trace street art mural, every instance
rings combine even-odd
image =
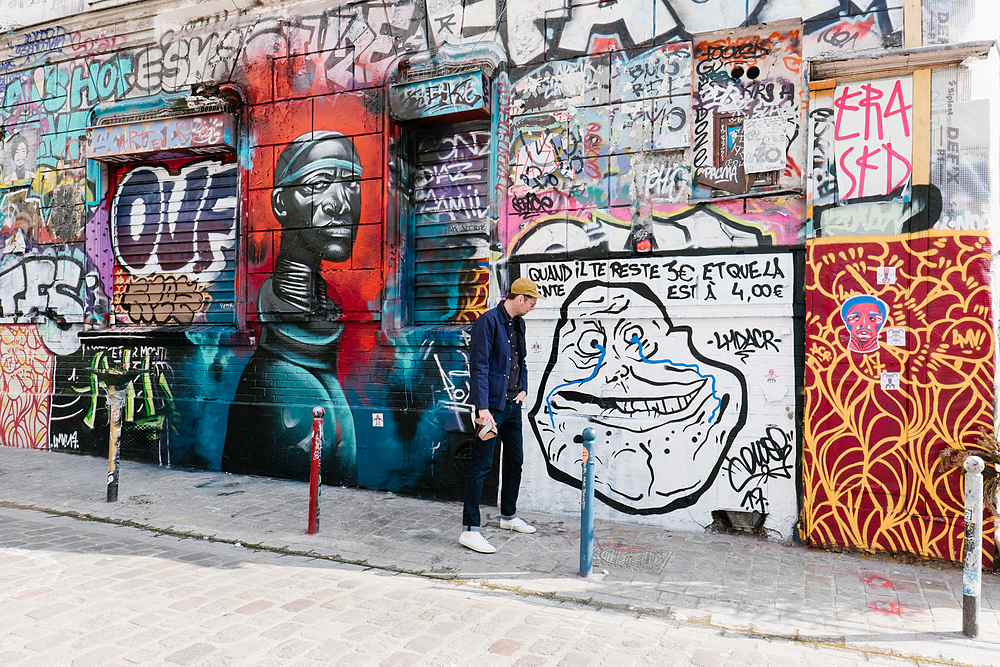
[[[489,240],[491,229],[489,213],[489,156],[490,138],[486,123],[480,121],[448,126],[442,130],[419,132],[416,138],[413,178],[413,289],[412,320],[414,324],[469,324],[488,308]]]
[[[27,448],[45,448],[47,444],[48,422],[52,385],[53,355],[47,350],[33,325],[0,327],[0,431],[0,445]]]
[[[803,171],[800,90],[802,47],[802,25],[796,21],[709,35],[694,42],[695,80],[693,134],[692,147],[698,197],[707,197],[722,194],[737,194],[798,185]]]
[[[322,477],[337,484],[356,484],[356,446],[353,417],[336,373],[337,345],[344,326],[337,322],[340,307],[327,296],[328,287],[319,270],[323,261],[342,262],[351,259],[361,208],[360,179],[364,171],[353,141],[336,132],[312,132],[298,138],[283,150],[274,168],[273,212],[281,227],[273,275],[265,280],[258,294],[258,312],[262,322],[259,344],[243,373],[232,404],[221,466],[223,471],[244,474],[267,474],[296,479],[307,479],[311,455],[312,407],[319,406],[326,410],[325,433],[330,434],[331,444],[323,450]]]
[[[121,176],[110,204],[112,212],[111,239],[116,259],[113,299],[116,318],[120,323],[146,325],[191,324],[197,322],[232,322],[236,226],[236,166],[213,159],[186,164],[161,166],[148,164],[130,168]]]
[[[547,296],[529,317],[529,363],[538,384],[536,399],[528,408],[528,421],[540,447],[531,457],[542,459],[523,474],[537,477],[521,489],[527,503],[552,494],[537,474],[545,470],[550,478],[570,487],[580,488],[582,430],[589,426],[596,429],[596,497],[606,505],[604,515],[640,515],[661,525],[692,528],[712,523],[711,510],[759,511],[772,517],[768,528],[785,535],[795,522],[795,492],[794,369],[791,309],[794,273],[791,255],[770,253],[746,255],[658,256],[641,259],[559,262],[526,262],[519,265],[520,274],[535,280]],[[739,327],[729,326],[718,318],[720,305],[742,310]],[[567,488],[554,496],[566,512],[579,498]]]
[[[908,77],[839,85],[836,90],[834,100],[834,144],[837,156],[839,196],[844,201],[872,196],[886,196],[908,181],[912,172],[912,78]]]
[[[808,117],[812,138],[809,148],[810,175],[807,182],[809,234],[819,236],[911,234],[930,229],[988,229],[991,210],[988,181],[988,147],[990,132],[985,113],[989,105],[970,84],[970,72],[964,68],[936,68],[931,72],[930,127],[930,183],[913,183],[911,177],[913,118],[912,79],[904,78],[864,81],[813,94]]]
[[[627,216],[629,209],[593,210],[577,215],[552,215],[530,218],[516,226],[508,225],[508,235],[500,234],[510,257],[572,252],[582,257],[603,257],[610,251],[635,250],[641,239],[645,240],[649,250],[672,250],[725,247],[762,247],[780,245],[792,245],[803,238],[802,216],[804,204],[801,198],[762,198],[747,206],[741,201],[671,205],[665,204],[652,207],[649,222],[635,227]]]
[[[513,86],[512,108],[518,115],[513,121],[510,157],[510,196],[507,216],[530,217],[555,211],[597,207],[627,206],[640,202],[647,207],[655,201],[684,202],[690,197],[690,169],[681,149],[689,146],[691,130],[691,44],[672,44],[639,54],[589,57],[543,65],[527,74]]]
[[[143,460],[170,463],[168,427],[173,426],[175,433],[179,424],[170,418],[176,410],[171,385],[174,373],[168,358],[168,349],[164,346],[132,345],[106,340],[101,342],[89,341],[81,345],[79,351],[59,357],[57,377],[68,384],[71,391],[60,394],[53,403],[49,449],[78,453],[107,455],[108,441],[107,385],[95,371],[119,370],[144,372],[118,389],[123,395],[121,445],[125,455],[150,454],[154,456],[142,456]]]
[[[546,0],[419,0],[334,6],[311,4],[155,12],[148,28],[125,33],[100,10],[7,32],[0,56],[0,443],[93,455],[107,453],[106,389],[92,371],[116,367],[145,372],[125,387],[124,454],[144,461],[304,479],[312,407],[326,407],[324,481],[443,498],[460,498],[473,415],[468,399],[468,327],[519,274],[536,280],[545,299],[530,316],[524,510],[577,512],[582,428],[596,427],[601,518],[689,529],[709,526],[718,510],[760,513],[769,536],[954,559],[956,481],[930,467],[939,446],[967,442],[967,429],[990,424],[993,383],[986,355],[992,314],[984,265],[992,222],[989,109],[971,64],[932,67],[929,95],[906,70],[837,81],[806,92],[811,58],[840,58],[903,47],[903,0],[649,0],[592,4]],[[924,0],[919,34],[925,46],[960,43],[972,24],[968,0]],[[927,158],[930,176],[914,176]],[[919,449],[901,451],[911,434]]]
[[[961,559],[963,503],[960,477],[939,470],[937,458],[941,448],[972,445],[980,429],[993,429],[993,340],[989,278],[991,243],[982,233],[934,231],[907,239],[829,239],[810,244],[806,286],[806,414],[815,415],[804,423],[803,491],[805,495],[802,535],[812,543],[878,551],[905,552],[948,560]],[[885,320],[872,328],[868,345],[844,327],[842,312],[852,302]],[[885,280],[883,266],[896,268],[892,279]]]
[[[869,353],[879,351],[879,336],[886,320],[888,309],[885,303],[876,297],[865,295],[850,296],[840,308],[841,318],[849,333],[850,340],[847,346],[852,352]]]
[[[21,183],[33,177],[34,172],[31,168],[34,158],[34,142],[30,141],[27,132],[20,132],[11,137],[7,144],[7,159],[5,160],[4,179],[5,184],[14,184]]]

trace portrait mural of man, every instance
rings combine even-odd
[[[357,479],[355,430],[352,414],[336,372],[339,341],[343,330],[339,306],[328,296],[328,285],[320,273],[322,262],[341,262],[351,258],[361,209],[360,182],[363,167],[353,141],[337,132],[319,131],[302,135],[283,150],[275,166],[271,205],[281,229],[273,275],[262,283],[257,301],[261,327],[259,344],[243,372],[230,413],[221,467],[223,471],[242,474],[257,474],[303,480],[308,478],[311,441],[312,408],[324,407],[326,440],[321,469],[324,482],[353,485]]]
[[[848,299],[841,307],[841,317],[849,333],[850,338],[847,346],[849,350],[866,354],[878,351],[880,347],[879,339],[880,333],[886,322],[888,311],[887,305],[879,298],[867,295],[858,295]]]

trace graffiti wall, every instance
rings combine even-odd
[[[809,124],[811,131],[807,214],[811,223],[806,235],[819,237],[807,243],[805,412],[817,416],[803,423],[803,510],[801,534],[809,543],[875,551],[906,552],[930,558],[959,560],[964,517],[960,475],[939,466],[938,457],[943,448],[975,449],[980,432],[993,433],[995,379],[993,341],[995,297],[991,274],[994,197],[989,189],[989,104],[970,84],[972,72],[964,67],[938,67],[904,76],[857,78],[815,91],[810,103]],[[986,547],[983,560],[993,561],[992,548]]]
[[[190,163],[145,164],[122,170],[110,203],[112,244],[116,258],[113,294],[114,318],[124,324],[159,325],[233,321],[236,220],[236,166],[215,160],[197,160]]]
[[[104,455],[109,434],[105,371],[125,370],[122,453],[139,461],[305,479],[313,407],[325,408],[324,481],[443,498],[461,498],[473,429],[469,384],[469,328],[518,275],[534,279],[545,298],[530,316],[523,511],[577,511],[582,428],[596,427],[600,517],[695,530],[713,523],[720,511],[755,513],[773,537],[954,559],[956,485],[930,462],[943,445],[967,444],[972,426],[991,425],[993,288],[988,273],[995,201],[990,172],[996,132],[971,65],[939,56],[966,41],[975,23],[966,0],[924,0],[919,29],[904,24],[903,0],[630,0],[613,3],[430,0],[228,6],[144,0],[142,27],[116,23],[118,14],[67,0],[15,0],[16,10],[40,23],[22,26],[0,9],[0,391],[0,444]],[[897,50],[914,41],[941,48],[924,71],[903,63],[889,72],[814,80],[812,65]]]
[[[46,448],[45,436],[49,414],[52,389],[52,356],[45,347],[34,326],[18,326],[0,328],[0,367],[3,371],[0,381],[0,443],[5,446],[33,448]]]
[[[980,430],[992,431],[993,422],[994,347],[989,276],[991,246],[985,234],[941,231],[902,239],[834,239],[810,244],[807,275],[806,412],[815,416],[804,424],[803,488],[805,496],[803,530],[810,542],[912,554],[949,560],[960,560],[964,501],[960,476],[939,468],[938,456],[942,448],[973,444]]]
[[[713,523],[712,510],[758,511],[771,517],[767,527],[786,537],[795,521],[796,429],[794,418],[795,372],[792,312],[794,264],[788,252],[739,255],[669,256],[619,260],[522,263],[520,273],[536,281],[546,297],[528,318],[528,366],[536,393],[526,415],[537,447],[528,448],[523,494],[526,503],[572,513],[579,502],[582,431],[589,426],[597,429],[595,487],[603,516],[637,515],[647,522],[693,530]],[[722,314],[740,309],[738,323]]]

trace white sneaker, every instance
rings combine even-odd
[[[496,548],[487,541],[479,531],[467,531],[463,530],[459,539],[459,544],[479,553],[490,554],[495,552]]]
[[[516,517],[510,520],[500,519],[500,528],[504,530],[512,530],[517,532],[529,534],[536,532],[536,528],[528,524],[520,518]]]

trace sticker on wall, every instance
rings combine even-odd
[[[884,372],[880,374],[881,388],[885,391],[894,391],[900,389],[900,373]]]
[[[6,242],[3,249],[3,254],[24,254],[26,250],[26,245],[23,232],[19,229],[15,229],[13,234],[7,238]]]
[[[880,266],[877,270],[877,284],[882,285],[892,285],[896,284],[896,267]]]
[[[762,117],[744,119],[743,127],[744,147],[744,169],[746,173],[760,173],[784,169],[786,159],[786,148],[788,143],[785,133],[786,122],[784,118]]]
[[[788,386],[784,382],[780,382],[778,377],[772,370],[771,373],[767,374],[763,382],[758,380],[757,384],[767,403],[776,403],[784,400],[788,392]]]
[[[888,328],[886,331],[886,345],[893,347],[906,347],[906,330],[903,328]]]
[[[887,317],[888,309],[885,303],[879,298],[867,295],[858,295],[848,299],[841,307],[841,317],[849,334],[849,342],[847,346],[849,350],[862,353],[871,353],[879,350],[879,335]]]

